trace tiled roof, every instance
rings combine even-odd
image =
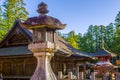
[[[67,56],[71,57],[70,56],[75,58],[75,57],[77,58],[77,57],[80,58],[80,57],[88,57],[88,58],[92,58],[88,53],[82,52],[77,50],[78,50],[72,47],[70,44],[69,44],[59,36],[57,34],[55,34],[55,43],[56,43],[56,46],[58,51],[58,53],[61,52],[61,54],[64,54],[64,55],[66,54]],[[64,53],[65,53],[65,54]],[[68,55],[67,55],[68,54]]]
[[[91,56],[97,57],[101,57],[105,56],[114,57],[117,55],[115,54],[110,52],[103,48],[102,49],[95,52],[96,53],[91,54]]]
[[[72,57],[80,57],[81,56],[82,57],[86,57],[91,58],[93,57],[88,54],[88,53],[77,51],[77,53],[73,54]]]

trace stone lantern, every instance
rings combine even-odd
[[[33,32],[33,41],[32,43],[28,45],[28,48],[32,51],[34,55],[37,59],[37,66],[35,71],[33,75],[30,80],[57,80],[52,70],[50,63],[51,58],[54,54],[56,50],[55,47],[55,35],[54,35],[56,30],[63,29],[65,28],[66,24],[63,24],[57,19],[47,15],[45,15],[49,12],[47,8],[48,8],[47,4],[46,4],[43,2],[42,2],[38,5],[38,9],[37,11],[40,15],[36,17],[32,17],[27,19],[23,24],[22,22],[23,27],[28,28],[26,29],[31,29]]]

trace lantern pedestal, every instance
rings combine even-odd
[[[53,72],[51,67],[50,62],[51,59],[54,54],[54,50],[55,52],[54,48],[54,44],[50,42],[44,42],[42,43],[35,43],[31,44],[28,46],[31,51],[32,51],[34,55],[37,59],[37,66],[35,71],[33,75],[30,80],[57,80]]]

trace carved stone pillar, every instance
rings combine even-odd
[[[28,18],[23,24],[22,22],[22,26],[23,26],[28,29],[31,29],[33,32],[33,43],[28,46],[31,51],[32,51],[34,55],[37,59],[38,63],[37,61],[37,66],[35,71],[33,75],[30,80],[57,80],[51,68],[50,62],[51,58],[54,54],[55,48],[55,31],[57,30],[64,29],[66,25],[67,24],[62,24],[59,20],[50,16],[45,15],[49,12],[47,4],[46,4],[43,2],[41,2],[38,6],[37,12],[41,15],[38,15],[40,16]]]
[[[54,44],[50,42],[45,42],[43,43],[34,43],[29,45],[29,49],[33,52],[34,55],[37,59],[37,66],[35,71],[33,75],[30,80],[57,80],[53,72],[51,67],[50,62],[51,59],[54,54]]]

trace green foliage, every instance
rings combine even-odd
[[[4,29],[0,29],[0,41],[6,33]]]
[[[115,25],[117,29],[118,28],[120,27],[120,12],[119,12],[116,17],[115,21]]]
[[[0,9],[0,40],[8,31],[9,30],[10,30],[14,22],[17,18],[24,19],[26,19],[28,14],[28,13],[24,7],[26,4],[22,1],[24,0],[5,0],[3,4]]]
[[[119,12],[116,17],[115,22],[115,28],[116,30],[114,40],[112,46],[114,46],[112,50],[113,51],[118,54],[120,54],[120,12]]]
[[[97,50],[101,49],[102,47],[102,40],[104,39],[105,35],[105,26],[101,25],[100,26],[94,25],[96,26],[90,25],[88,29],[88,32],[84,34],[83,39],[83,41],[85,42],[81,43],[85,45],[81,47],[84,47],[82,49],[83,51],[91,53],[96,51]]]
[[[59,32],[58,31],[59,36],[60,36],[65,40],[71,45],[75,48],[78,49],[79,49],[77,42],[78,44],[78,40],[79,36],[74,33],[76,32],[72,31],[67,34],[62,34]]]
[[[74,48],[78,49],[77,38],[78,40],[77,34],[76,36],[74,31],[72,31],[68,33],[68,38],[67,39],[68,43],[72,45]]]
[[[102,46],[106,48],[107,50],[112,51],[114,50],[112,50],[114,46],[111,46],[114,44],[115,34],[115,29],[112,23],[107,26],[99,25],[101,26],[94,25],[96,26],[90,25],[87,32],[87,34],[86,32],[83,36],[79,33],[80,34],[77,34],[73,31],[72,31],[67,34],[62,35],[60,32],[60,36],[61,36],[70,44],[75,48],[81,50],[79,51],[84,51],[90,53],[92,53],[102,48]],[[103,43],[104,41],[104,45]]]
[[[116,46],[113,46],[115,37],[115,31],[116,33],[115,28],[113,24],[114,23],[110,23],[107,27],[106,25],[105,35],[105,39],[106,47],[105,45],[106,49],[108,49],[110,51],[114,52],[112,49]]]
[[[87,33],[86,32],[83,36],[79,33],[80,34],[77,34],[73,31],[72,31],[67,34],[62,34],[61,32],[60,36],[61,36],[70,44],[75,48],[81,50],[79,51],[84,51],[90,53],[92,53],[102,48],[103,47],[109,51],[117,54],[120,54],[120,12],[119,12],[116,17],[114,25],[113,23],[111,23],[107,26],[101,25],[97,26],[99,25],[93,25],[95,26],[91,25],[89,27]]]

